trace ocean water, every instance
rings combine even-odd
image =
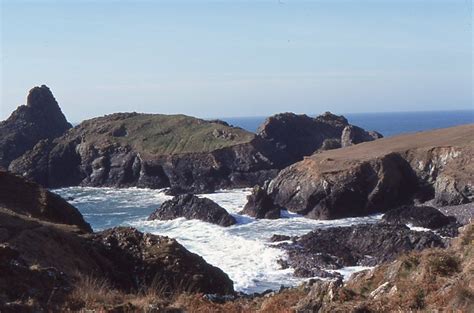
[[[380,215],[358,218],[350,218],[331,221],[320,221],[308,219],[282,210],[283,218],[276,220],[259,220],[239,214],[246,202],[246,196],[250,193],[250,189],[240,189],[220,191],[212,194],[198,195],[209,198],[218,203],[237,219],[238,224],[228,227],[223,227],[200,221],[181,218],[169,221],[146,221],[149,214],[163,202],[172,197],[164,194],[163,190],[156,190],[133,188],[125,189],[78,187],[72,187],[53,190],[79,209],[96,232],[116,225],[132,226],[142,231],[174,238],[189,250],[202,256],[207,262],[220,268],[233,280],[235,289],[247,293],[262,292],[269,289],[276,290],[282,286],[294,286],[306,280],[294,277],[292,269],[281,270],[276,260],[286,258],[286,253],[267,240],[274,234],[303,235],[316,228],[320,228],[378,222]],[[340,271],[346,278],[354,272],[365,268],[359,267],[347,267]]]
[[[380,215],[358,218],[353,218],[330,221],[319,221],[307,219],[298,215],[283,211],[284,218],[276,220],[258,220],[238,214],[246,203],[246,196],[250,193],[250,189],[239,189],[199,195],[212,199],[223,207],[238,220],[237,224],[226,228],[196,220],[186,220],[182,218],[170,221],[145,221],[151,212],[171,197],[164,194],[163,190],[156,190],[132,188],[126,189],[104,188],[73,187],[53,190],[79,209],[86,219],[96,231],[116,226],[133,226],[142,231],[175,238],[189,250],[202,256],[207,262],[220,268],[233,280],[235,289],[247,293],[262,292],[268,289],[276,290],[282,286],[294,286],[305,280],[294,277],[292,269],[281,270],[277,260],[286,258],[285,253],[267,240],[274,234],[301,235],[317,228],[352,225],[362,223],[373,223],[380,219]],[[451,111],[446,112],[377,113],[361,114],[345,114],[349,122],[369,130],[375,130],[387,137],[403,133],[442,128],[474,122],[474,111]],[[254,132],[266,117],[250,117],[248,118],[224,118],[228,123]],[[351,267],[339,270],[346,277],[356,271],[363,269],[359,267]]]
[[[443,111],[421,112],[405,112],[383,113],[356,113],[342,114],[348,119],[351,124],[361,127],[367,130],[374,130],[380,132],[386,137],[393,136],[398,134],[443,128],[465,124],[474,123],[474,110],[462,110],[458,111]],[[245,117],[241,118],[221,118],[230,124],[237,126],[252,132],[255,132],[261,124],[265,121],[266,117]]]

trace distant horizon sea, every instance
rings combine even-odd
[[[466,124],[474,123],[474,110],[457,110],[455,111],[435,111],[413,112],[398,112],[376,113],[355,113],[341,114],[348,119],[349,123],[363,128],[367,130],[374,130],[380,133],[386,137],[407,133],[431,130],[435,129],[451,127]],[[240,127],[248,131],[256,132],[259,126],[264,122],[267,117],[262,116],[258,117],[234,117],[218,118],[234,126]],[[309,116],[318,116],[316,114]]]

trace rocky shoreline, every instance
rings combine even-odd
[[[5,121],[0,123],[0,186],[0,312],[41,312],[89,309],[117,312],[143,311],[143,304],[135,304],[138,298],[157,311],[181,312],[199,308],[203,311],[312,311],[329,312],[337,308],[358,308],[358,312],[454,307],[462,310],[471,308],[474,301],[472,281],[472,226],[474,190],[474,124],[387,138],[380,134],[351,125],[344,117],[326,113],[315,118],[291,113],[278,114],[267,119],[255,134],[219,121],[207,121],[182,115],[118,113],[92,119],[71,128],[48,86],[31,89],[26,106],[21,106]],[[95,233],[75,207],[45,187],[94,186],[165,188],[175,197],[157,208],[148,219],[168,220],[183,217],[231,227],[238,221],[217,203],[194,195],[223,188],[254,187],[241,213],[257,219],[279,219],[283,208],[312,219],[336,219],[385,212],[381,222],[345,227],[317,228],[305,235],[292,237],[275,234],[270,240],[287,253],[287,259],[277,260],[283,268],[293,268],[295,277],[328,277],[329,281],[313,280],[302,286],[259,295],[247,296],[236,293],[228,275],[171,238],[143,233],[131,227],[116,227]],[[345,282],[333,271],[347,266],[370,266],[376,268],[355,275]],[[101,309],[97,294],[107,299]],[[405,296],[402,287],[415,294]],[[406,283],[411,280],[418,289]],[[434,282],[427,278],[434,273]]]

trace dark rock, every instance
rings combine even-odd
[[[417,185],[417,180],[415,175],[407,162],[397,154],[390,154],[380,158],[356,164],[351,164],[349,168],[338,171],[338,167],[333,166],[334,162],[331,158],[326,158],[316,164],[310,158],[284,169],[269,185],[268,189],[276,204],[298,214],[302,214],[310,218],[321,219],[333,219],[354,216],[363,216],[377,212],[384,211],[390,208],[409,203]]]
[[[330,272],[321,268],[317,266],[310,269],[306,267],[296,267],[294,274],[297,277],[311,277],[328,278],[332,279],[336,278],[343,277],[342,275],[336,272]]]
[[[268,196],[265,190],[259,186],[255,186],[252,191],[251,195],[247,196],[247,202],[240,214],[245,214],[258,219],[266,218],[267,219],[275,219],[280,218],[281,211],[279,207],[275,205],[272,198]]]
[[[460,227],[462,227],[462,224],[461,224],[456,221],[454,221],[438,229],[436,229],[435,233],[443,237],[448,237],[453,238],[458,237]]]
[[[292,239],[292,237],[285,235],[274,234],[269,240],[271,242],[278,242],[290,240]]]
[[[118,227],[95,234],[92,239],[97,244],[98,253],[108,261],[103,265],[107,267],[106,272],[107,277],[121,285],[123,289],[129,289],[138,290],[144,286],[150,286],[154,283],[159,283],[160,288],[167,291],[185,290],[191,292],[213,293],[222,295],[233,293],[233,283],[223,271],[206,263],[204,259],[199,256],[188,251],[175,240],[167,237],[141,233],[135,229],[127,227]]]
[[[90,225],[86,223],[78,210],[56,194],[48,191],[35,183],[29,182],[8,172],[0,171],[0,206],[8,208],[16,213],[48,221],[55,223],[71,225],[77,226],[81,231],[88,232],[92,232]]]
[[[288,164],[294,163],[319,150],[332,149],[341,147],[341,137],[345,128],[350,127],[355,130],[353,144],[365,141],[370,141],[375,139],[374,137],[360,128],[351,126],[343,116],[338,116],[328,112],[315,118],[310,117],[306,115],[297,115],[293,113],[284,113],[275,115],[268,118],[258,129],[257,135],[262,138],[273,143],[278,149],[280,154],[285,155],[289,161]]]
[[[0,246],[0,291],[2,295],[0,302],[0,312],[40,312],[61,311],[59,304],[65,301],[72,288],[70,279],[63,273],[55,268],[46,268],[35,265],[30,266],[22,260],[19,252],[11,247],[7,244],[2,243]],[[7,303],[2,304],[3,300]]]
[[[60,136],[72,127],[67,121],[49,88],[44,86],[31,88],[27,98],[27,104],[19,107],[14,111],[8,119],[0,123],[0,166],[7,168],[12,161],[31,149],[42,139],[52,139]]]
[[[298,274],[311,276],[314,270],[318,271],[322,269],[336,269],[347,266],[374,266],[382,262],[391,261],[401,254],[413,250],[420,250],[431,247],[443,247],[444,243],[440,237],[430,232],[416,232],[403,225],[375,224],[366,224],[348,227],[338,227],[316,230],[298,238],[294,243],[279,245],[288,252],[288,263]]]
[[[458,204],[473,201],[474,197],[473,181],[474,163],[472,157],[474,153],[474,125],[466,125],[451,128],[387,138],[339,149],[316,153],[309,157],[284,169],[268,184],[267,191],[276,204],[289,210],[315,219],[329,219],[368,215],[377,212],[383,212],[401,206],[433,200],[434,205]]]
[[[166,201],[149,216],[148,220],[166,220],[175,219],[180,217],[184,217],[187,219],[196,219],[226,227],[235,224],[236,222],[235,218],[229,214],[226,210],[211,200],[206,198],[200,198],[191,194],[186,194],[182,195],[176,196],[173,199]]]
[[[411,224],[414,226],[427,228],[432,229],[438,229],[448,225],[449,224],[456,221],[455,218],[446,216],[438,210],[432,207],[426,206],[403,206],[398,208],[391,210],[384,214],[382,218],[385,222],[392,224]]]

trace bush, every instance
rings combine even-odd
[[[431,273],[435,275],[449,276],[460,271],[460,261],[458,257],[454,255],[451,255],[445,252],[430,256],[428,265]]]

